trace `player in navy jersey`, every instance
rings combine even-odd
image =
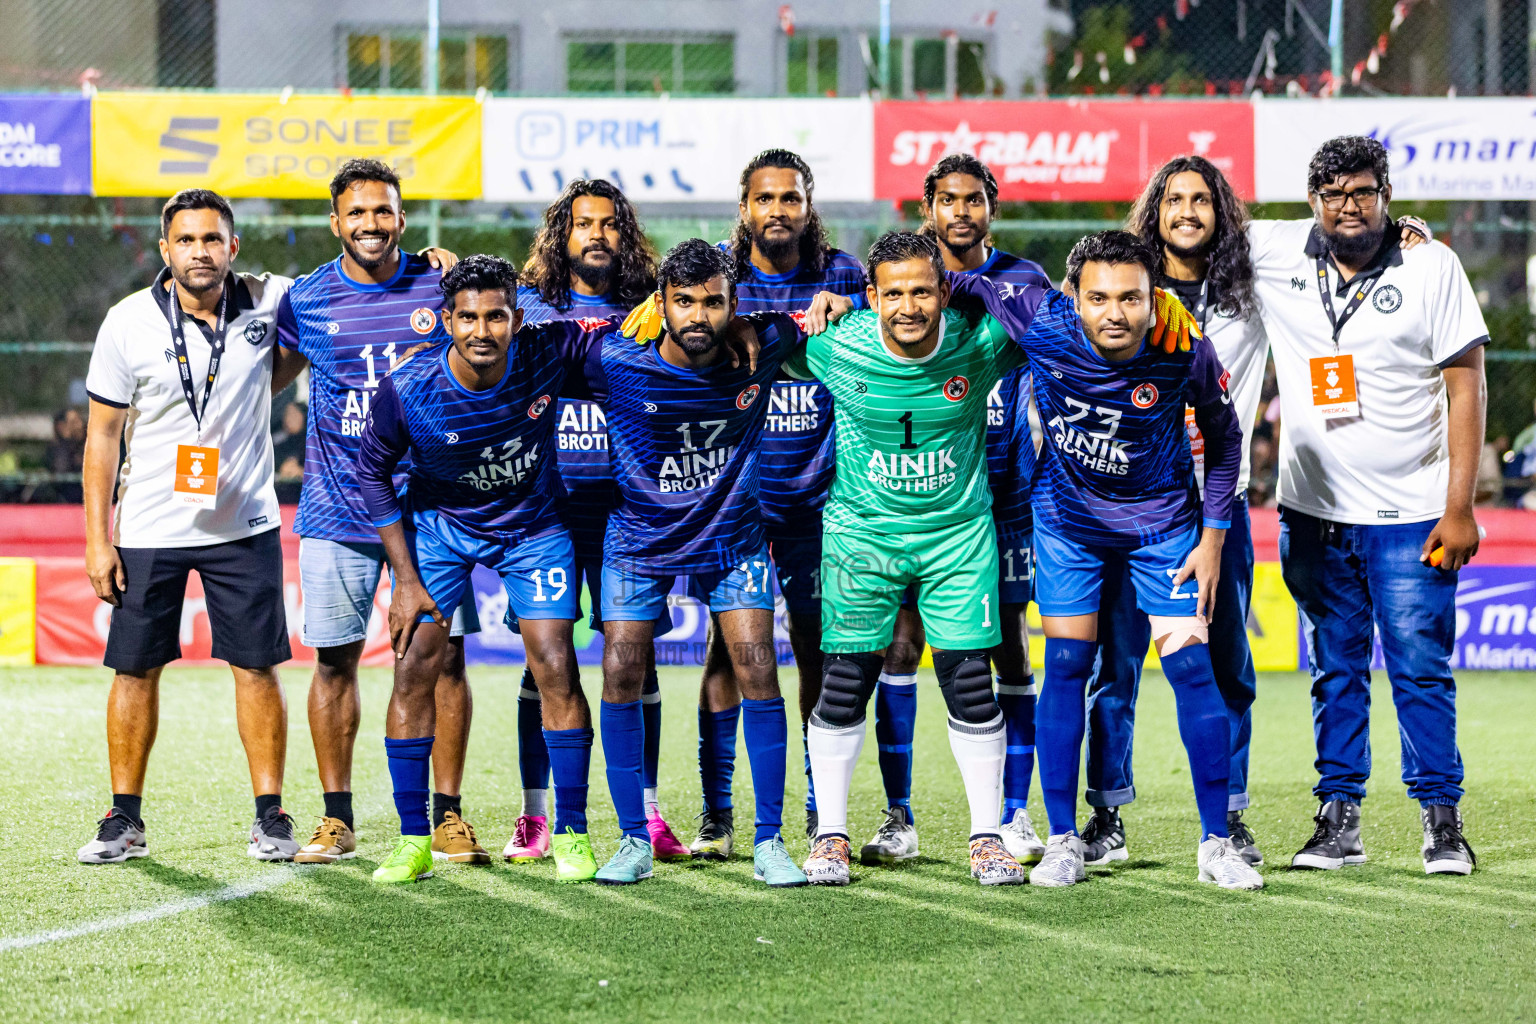
[[[604,180],[576,179],[548,209],[522,272],[517,301],[526,325],[557,319],[603,318],[626,313],[654,291],[656,257],[632,205],[617,187]],[[600,590],[603,539],[613,498],[606,420],[601,405],[586,399],[561,399],[558,404],[556,465],[567,493],[566,520],[576,552],[578,579],[587,584],[591,626],[601,631]],[[523,807],[504,856],[512,862],[533,862],[548,853],[547,796],[550,760],[544,747],[540,704],[532,676],[525,672],[518,704],[519,763],[523,786]],[[657,859],[688,860],[689,850],[678,840],[661,814],[657,792],[662,698],[652,656],[642,694],[645,740],[643,771],[648,827]]]
[[[761,457],[761,495],[763,523],[786,612],[787,627],[799,677],[799,708],[803,727],[819,695],[821,676],[821,516],[835,469],[832,399],[820,382],[779,380],[772,385]],[[830,246],[813,202],[814,177],[801,157],[784,149],[768,149],[751,159],[740,176],[739,219],[725,248],[733,261],[739,314],[802,311],[822,290],[842,295],[862,294],[867,282],[857,258]],[[704,794],[703,818],[692,848],[700,858],[728,858],[734,841],[731,790],[741,692],[732,679],[730,662],[714,643],[708,653],[699,710],[700,768]],[[808,835],[814,835],[815,804],[808,755],[806,759]]]
[[[304,477],[295,530],[299,534],[304,644],[316,648],[316,663],[308,698],[308,715],[323,792],[324,815],[310,840],[295,857],[301,863],[332,863],[356,853],[350,771],[360,712],[357,672],[385,556],[365,507],[356,476],[357,449],[373,397],[388,371],[417,344],[442,345],[448,338],[438,318],[440,270],[453,264],[453,254],[432,250],[420,256],[401,253],[398,242],[406,226],[396,172],[377,159],[345,162],[331,182],[331,225],[342,246],[342,255],[299,279],[279,305],[276,322],[279,351],[274,387],[282,388],[308,365],[309,399]],[[456,617],[436,696],[440,740],[434,748],[434,850],[455,861],[482,863],[489,859],[461,814],[461,784],[473,702],[464,669],[462,634],[479,630],[473,602],[467,602]]]
[[[661,263],[658,275],[665,332],[657,346],[637,345],[634,338],[613,331],[602,340],[600,372],[591,380],[592,393],[605,404],[618,502],[607,527],[601,593],[605,637],[602,739],[610,790],[623,835],[619,850],[598,874],[598,881],[626,885],[651,876],[653,857],[642,796],[642,687],[651,660],[656,620],[677,577],[681,575],[717,619],[719,636],[742,694],[740,703],[755,799],[754,876],[774,887],[805,885],[806,877],[789,857],[780,838],[787,729],[773,640],[773,596],[758,486],[760,449],[769,407],[767,394],[783,360],[804,337],[789,316],[755,317],[761,348],[755,369],[726,362],[725,332],[738,305],[732,287],[734,269],[727,253],[695,238],[677,245]]]
[[[595,338],[580,321],[558,321],[520,330],[514,267],[497,257],[475,256],[460,262],[440,283],[452,343],[404,362],[381,382],[359,448],[358,471],[363,497],[395,573],[389,625],[397,663],[384,741],[402,829],[400,843],[374,874],[384,882],[411,882],[432,872],[425,789],[436,714],[432,695],[452,613],[470,594],[470,573],[477,563],[498,571],[523,637],[528,662],[543,700],[555,792],[554,855],[561,881],[589,880],[596,871],[584,817],[592,735],[589,710],[578,682],[571,630],[579,608],[573,547],[561,516],[562,491],[553,462],[555,402],[571,378],[584,381],[583,364]],[[390,475],[408,453],[412,462],[402,502]]]
[[[1145,337],[1153,322],[1152,283],[1161,263],[1152,248],[1126,232],[1104,232],[1081,239],[1069,256],[1067,281],[1077,298],[1028,287],[1006,299],[993,284],[974,278],[956,283],[956,295],[978,297],[1021,341],[1029,358],[1045,443],[1033,492],[1038,595],[1047,641],[1045,679],[1036,714],[1037,752],[1051,834],[1044,857],[1029,874],[1032,885],[1065,886],[1083,880],[1083,849],[1075,823],[1086,686],[1096,657],[1098,616],[1106,560],[1126,558],[1141,609],[1149,615],[1164,671],[1175,691],[1180,733],[1187,749],[1200,819],[1199,877],[1227,888],[1260,888],[1264,882],[1231,842],[1226,825],[1229,730],[1205,641],[1241,457],[1241,430],[1226,391],[1227,377],[1209,341],[1198,335],[1188,352],[1156,353]],[[1205,495],[1199,496],[1185,423],[1185,405],[1192,406],[1205,442]]]

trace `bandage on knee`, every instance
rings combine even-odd
[[[1167,616],[1149,615],[1149,620],[1154,637],[1161,637],[1159,644],[1159,656],[1164,657],[1183,648],[1189,640],[1194,639],[1203,644],[1208,643],[1209,635],[1208,625],[1198,616]]]

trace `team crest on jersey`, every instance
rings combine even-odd
[[[803,333],[806,329],[806,320],[807,314],[805,310],[793,311],[787,314],[790,318]]]
[[[1377,311],[1384,314],[1391,314],[1401,307],[1403,299],[1400,290],[1390,284],[1385,284],[1375,290],[1372,296],[1372,304]]]
[[[953,376],[943,385],[942,392],[946,399],[956,402],[963,400],[969,391],[969,380],[963,376]]]
[[[583,332],[595,332],[605,328],[610,325],[606,319],[598,317],[584,317],[576,320],[576,323]]]
[[[265,339],[268,328],[267,322],[262,320],[252,320],[244,328],[244,338],[252,345],[258,345]]]
[[[551,400],[550,396],[546,394],[536,399],[530,406],[527,412],[528,418],[536,420],[546,411],[550,404]]]
[[[422,335],[431,333],[437,321],[437,314],[428,307],[417,307],[410,315],[410,324],[413,330]]]
[[[1137,408],[1144,409],[1150,408],[1158,402],[1159,392],[1155,385],[1149,382],[1138,385],[1132,392],[1132,402]]]
[[[742,390],[736,400],[736,407],[741,410],[746,410],[754,403],[760,392],[760,385],[753,384]]]

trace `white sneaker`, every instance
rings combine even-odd
[[[1050,835],[1042,859],[1029,871],[1029,882],[1032,886],[1061,887],[1073,885],[1085,879],[1084,854],[1083,844],[1077,834]]]
[[[1003,843],[1010,854],[1022,865],[1034,864],[1040,861],[1045,851],[1045,846],[1037,835],[1026,809],[1018,808],[1014,812],[1010,820],[1003,822],[1000,831]]]
[[[866,865],[890,864],[916,858],[919,853],[918,835],[907,814],[906,808],[895,804],[887,809],[885,819],[871,840],[861,848],[861,862]]]
[[[79,849],[77,856],[80,863],[93,864],[122,863],[129,859],[146,856],[148,852],[145,827],[114,807],[99,821],[96,837]]]
[[[1231,839],[1211,835],[1200,844],[1198,852],[1199,880],[1203,882],[1212,882],[1225,889],[1236,890],[1255,890],[1263,888],[1264,882],[1259,872],[1246,862]]]

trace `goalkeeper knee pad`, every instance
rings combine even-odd
[[[830,727],[843,728],[855,725],[864,720],[867,703],[875,688],[883,659],[881,653],[828,654],[824,662],[821,694],[813,714],[813,720]]]
[[[964,651],[934,650],[933,655],[934,665],[950,716],[959,722],[976,725],[993,722],[1000,714],[992,689],[992,681],[987,654],[983,651]]]

